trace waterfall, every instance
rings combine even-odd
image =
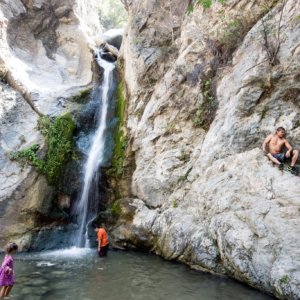
[[[100,67],[104,69],[102,85],[101,100],[101,107],[98,118],[98,126],[92,140],[91,146],[89,150],[87,160],[84,167],[84,181],[81,196],[76,208],[77,221],[80,226],[75,238],[75,246],[80,247],[89,247],[88,230],[87,230],[89,223],[93,221],[97,213],[97,204],[99,200],[94,198],[96,198],[92,190],[97,189],[98,170],[105,158],[105,146],[108,117],[109,103],[109,92],[113,85],[113,71],[115,67],[114,63],[109,62],[101,58],[101,53],[98,53],[97,57],[97,61]],[[96,185],[96,189],[92,187]]]

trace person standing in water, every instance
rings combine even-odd
[[[17,252],[18,248],[17,244],[13,243],[9,243],[6,248],[6,254],[3,261],[2,265],[0,269],[0,283],[1,289],[0,294],[0,298],[5,298],[9,296],[9,294],[13,287],[14,283],[14,269],[13,271],[14,266],[14,262],[13,255]]]
[[[97,233],[98,253],[99,257],[102,257],[107,255],[109,245],[109,241],[107,233],[103,225],[102,226],[98,226],[95,228],[95,232]]]

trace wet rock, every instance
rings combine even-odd
[[[68,195],[59,195],[58,200],[58,204],[60,208],[64,210],[68,210],[70,209],[71,201],[71,197]]]
[[[37,230],[34,234],[30,246],[30,250],[35,251],[51,250],[56,249],[61,249],[69,247],[70,237],[74,232],[75,228],[70,225],[58,226],[58,224],[54,224],[54,226],[50,226]]]
[[[116,61],[119,53],[117,49],[113,46],[110,45],[106,43],[106,44],[101,45],[101,50],[100,54],[101,58],[102,58],[108,61],[112,62]]]
[[[100,57],[110,62],[115,62],[117,60],[116,55],[115,57],[112,53],[108,52],[104,52],[100,54],[102,56]]]
[[[54,195],[52,187],[48,186],[44,178],[33,171],[29,165],[23,166],[10,160],[10,152],[26,149],[36,143],[44,147],[44,140],[37,128],[38,112],[45,114],[58,115],[74,109],[74,105],[62,100],[68,98],[78,92],[83,87],[91,84],[93,72],[92,67],[93,56],[91,50],[95,45],[101,31],[95,5],[98,5],[96,0],[90,1],[83,6],[76,0],[71,0],[66,2],[56,1],[16,1],[4,1],[0,6],[0,30],[1,34],[0,43],[1,48],[0,59],[0,132],[0,183],[1,187],[0,196],[0,249],[13,238],[19,243],[21,249],[28,249],[38,229],[48,222],[53,224],[53,219],[49,216],[52,212]]]
[[[104,41],[113,46],[117,48],[118,49],[122,48],[121,47],[123,36],[124,30],[122,29],[112,29],[110,30],[105,32],[102,38],[103,38]]]

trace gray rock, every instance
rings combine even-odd
[[[192,15],[186,16],[183,1],[173,1],[171,10],[167,2],[157,2],[148,0],[137,5],[131,4],[129,13],[133,19],[125,33],[121,53],[124,63],[124,79],[128,92],[127,131],[134,156],[134,171],[131,177],[126,174],[132,189],[132,203],[136,208],[131,219],[121,218],[112,235],[123,245],[143,244],[168,259],[176,259],[198,269],[227,274],[251,285],[273,294],[282,299],[300,299],[300,262],[298,253],[300,244],[299,179],[289,173],[279,171],[263,155],[259,149],[264,138],[278,126],[286,127],[294,147],[300,148],[299,121],[300,111],[296,89],[299,84],[299,55],[300,39],[299,22],[296,17],[300,7],[300,2],[288,0],[282,16],[281,43],[277,65],[272,66],[268,61],[262,35],[262,15],[267,13],[266,19],[270,28],[278,28],[281,3],[266,13],[261,2],[233,1],[224,6],[216,4],[209,11],[197,7]],[[218,70],[214,83],[218,106],[213,122],[205,128],[193,126],[195,116],[207,96],[202,87],[212,76],[214,66],[233,41],[236,47],[232,57],[227,56],[227,64]],[[230,22],[242,15],[244,25],[248,22],[252,25],[245,29],[240,23],[237,33],[230,35]],[[151,55],[153,48],[171,45],[160,50],[167,54],[162,58],[156,57],[148,65],[144,54]],[[244,34],[239,42],[236,35],[243,30]],[[273,42],[275,36],[273,31],[268,38]],[[224,44],[220,53],[220,41]],[[171,51],[174,46],[177,50]]]
[[[93,55],[91,50],[97,45],[101,29],[95,7],[97,1],[93,0],[83,4],[78,0],[59,1],[17,1],[2,1],[0,5],[0,80],[0,187],[0,248],[3,249],[5,243],[13,239],[19,242],[21,249],[28,249],[36,232],[45,224],[40,224],[42,219],[46,224],[53,205],[53,188],[48,186],[45,178],[35,173],[30,166],[23,167],[9,159],[10,152],[24,149],[38,142],[43,148],[44,142],[42,136],[37,129],[38,111],[44,114],[59,115],[71,110],[71,106],[64,103],[57,106],[57,99],[66,99],[91,84]]]
[[[105,32],[104,33],[102,37],[104,41],[111,45],[112,45],[118,49],[122,48],[121,47],[123,36],[124,30],[122,29],[112,29]]]

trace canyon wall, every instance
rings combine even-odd
[[[300,293],[300,196],[299,178],[285,171],[281,171],[264,156],[261,150],[262,140],[279,126],[285,127],[293,147],[300,148],[299,98],[300,58],[300,1],[228,1],[223,5],[215,1],[210,9],[205,9],[198,5],[190,15],[186,11],[189,1],[138,1],[130,0],[125,2],[131,17],[122,44],[120,64],[127,102],[126,130],[129,144],[123,177],[116,186],[122,196],[120,201],[121,213],[112,233],[116,244],[128,247],[145,247],[168,259],[181,261],[197,269],[225,274],[284,299],[300,299]]]
[[[43,138],[37,128],[37,122],[40,115],[56,116],[72,110],[75,104],[69,101],[70,97],[91,86],[93,75],[93,49],[99,42],[101,30],[96,9],[97,1],[69,0],[65,1],[53,0],[49,1],[39,0],[5,0],[0,3],[0,104],[0,202],[0,246],[3,247],[7,241],[14,239],[25,249],[30,247],[32,238],[42,226],[49,226],[53,221],[49,213],[53,207],[54,190],[47,182],[44,176],[40,175],[29,165],[22,166],[18,163],[10,161],[10,152],[25,149],[35,143],[43,144]]]

